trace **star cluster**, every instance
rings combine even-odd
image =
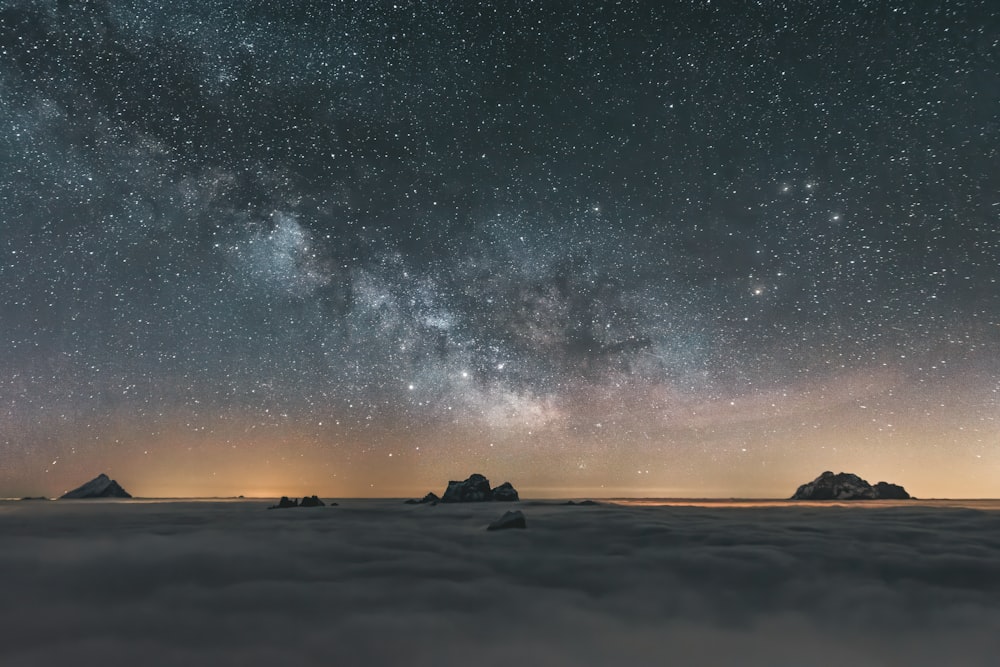
[[[62,491],[92,472],[110,467],[142,495],[285,493],[291,484],[339,495],[406,495],[475,470],[513,479],[531,495],[782,495],[825,468],[842,468],[906,483],[924,495],[997,495],[1000,402],[1000,13],[985,0],[943,3],[543,2],[191,2],[29,1],[0,4],[0,475],[0,495]]]

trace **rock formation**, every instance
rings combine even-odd
[[[110,479],[106,474],[102,473],[94,479],[62,495],[59,499],[85,499],[108,498],[132,498],[132,496],[119,485],[117,481]]]
[[[523,513],[520,510],[506,511],[501,517],[490,524],[487,528],[488,531],[502,530],[515,528],[526,529],[526,521]]]
[[[404,504],[429,504],[434,505],[438,503],[440,499],[434,492],[430,492],[423,497],[423,498],[419,500],[413,499],[406,500]]]
[[[910,494],[902,486],[881,481],[873,487],[876,499],[887,499],[902,500],[911,499]]]
[[[519,501],[519,495],[515,488],[508,482],[505,482],[492,490],[492,492],[494,501],[507,502],[515,502]]]
[[[445,503],[466,502],[478,502],[489,501],[493,499],[489,480],[483,475],[477,473],[462,481],[449,481],[441,501]]]
[[[298,499],[290,499],[286,496],[282,497],[277,505],[272,505],[266,509],[279,509],[301,507],[305,508],[312,507],[322,507],[327,505],[317,496],[313,495],[311,496],[304,496],[300,502]],[[335,506],[338,504],[332,501],[329,506]]]
[[[508,481],[491,489],[489,480],[483,475],[476,473],[463,481],[449,481],[448,486],[441,498],[442,503],[502,501],[518,501],[519,497],[515,488]]]
[[[909,495],[902,486],[879,481],[874,487],[865,480],[854,474],[841,472],[836,474],[829,471],[825,471],[813,481],[800,486],[791,498],[793,500],[866,500],[889,499],[910,499]]]

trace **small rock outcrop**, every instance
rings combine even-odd
[[[418,504],[431,504],[433,505],[438,503],[440,499],[434,492],[430,492],[423,497],[423,498],[419,500],[413,499],[406,500],[404,504],[409,504],[413,505]]]
[[[273,505],[267,508],[270,509],[279,509],[299,507],[298,499],[290,499],[286,496],[282,496],[277,505]]]
[[[487,527],[487,531],[493,531],[517,528],[522,529],[526,529],[526,522],[524,514],[520,510],[506,511],[502,516],[493,522]]]
[[[518,501],[519,497],[517,491],[509,482],[505,482],[495,488],[491,488],[489,480],[483,475],[476,473],[463,481],[449,481],[448,486],[440,500],[446,503],[505,501]]]
[[[825,471],[813,481],[800,486],[791,498],[793,500],[865,500],[892,499],[910,499],[909,495],[902,486],[881,482],[873,486],[857,475],[843,472],[835,474],[830,471]]]
[[[305,508],[312,507],[322,507],[328,505],[315,495],[311,496],[305,496],[301,499],[301,503],[298,499],[291,499],[286,496],[282,497],[277,505],[272,505],[266,509],[279,509],[301,507]],[[338,505],[334,502],[329,502],[330,507]]]
[[[110,479],[106,474],[102,473],[94,479],[62,495],[59,499],[87,499],[110,498],[133,498],[130,494],[114,480]]]
[[[505,482],[492,490],[493,497],[493,501],[512,502],[519,501],[519,495],[515,488],[508,482]]]
[[[581,501],[577,502],[570,500],[562,504],[572,506],[596,506],[600,504],[596,501],[588,499]]]
[[[880,481],[873,488],[877,499],[905,500],[912,499],[910,495],[902,486],[890,483]]]

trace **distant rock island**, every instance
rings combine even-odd
[[[463,481],[449,481],[443,496],[439,498],[433,493],[429,493],[421,500],[408,500],[406,504],[419,504],[456,503],[501,501],[502,502],[514,502],[519,501],[519,496],[517,491],[508,481],[492,489],[489,480],[481,474],[475,473]]]
[[[102,473],[94,479],[62,495],[59,499],[87,499],[110,498],[133,498],[130,494],[114,480],[110,479],[106,474]]]
[[[901,486],[884,482],[879,482],[873,486],[857,475],[843,472],[835,474],[830,471],[825,471],[813,481],[800,486],[790,500],[900,500],[911,499],[909,493]]]
[[[301,507],[305,508],[310,507],[322,507],[327,505],[317,496],[313,495],[311,496],[304,496],[300,502],[298,499],[290,499],[286,496],[281,497],[278,504],[270,506],[266,509],[280,509]],[[329,506],[337,506],[337,503],[331,502]]]

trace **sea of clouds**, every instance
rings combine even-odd
[[[408,506],[396,501],[344,501],[336,507],[266,511],[264,502],[0,502],[0,664],[9,667],[64,665],[393,665],[445,667],[449,665],[648,665],[879,666],[997,665],[1000,646],[1000,512],[938,507],[644,507],[609,505],[577,507],[525,502],[528,529],[486,533],[485,526],[510,506],[500,504]]]

